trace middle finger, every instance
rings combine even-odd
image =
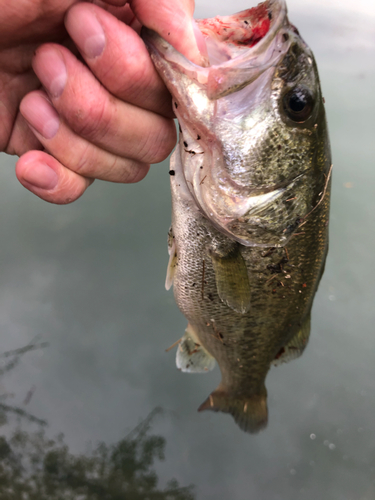
[[[149,165],[131,159],[120,157],[102,149],[74,133],[60,118],[56,111],[52,106],[46,94],[42,91],[35,91],[28,94],[21,103],[20,111],[31,127],[34,133],[46,150],[64,167],[83,177],[118,182],[128,183],[137,182],[143,178],[147,173]]]

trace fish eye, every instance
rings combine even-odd
[[[310,90],[305,87],[297,86],[286,94],[283,99],[284,110],[289,118],[295,122],[300,123],[304,122],[311,116],[314,106],[314,98]]]

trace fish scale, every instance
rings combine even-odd
[[[293,237],[287,247],[288,256],[287,273],[273,274],[269,269],[285,257],[285,248],[276,248],[268,257],[264,248],[239,246],[249,274],[251,288],[250,311],[244,316],[223,305],[216,288],[213,266],[207,255],[207,248],[214,241],[229,240],[211,225],[197,210],[193,198],[182,200],[178,193],[178,175],[171,179],[172,188],[173,214],[172,225],[175,238],[179,243],[178,254],[178,266],[174,279],[174,291],[176,300],[181,310],[199,334],[199,339],[203,346],[218,362],[222,375],[221,390],[231,394],[231,398],[247,401],[248,396],[264,392],[264,381],[272,362],[279,351],[300,329],[304,320],[309,314],[321,273],[328,247],[329,188],[319,207],[308,217],[299,234]],[[202,286],[203,272],[203,260],[205,261],[204,286]],[[222,338],[218,337],[217,332],[221,332]],[[193,241],[194,245],[184,243]],[[277,285],[282,281],[284,286]]]

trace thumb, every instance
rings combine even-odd
[[[194,63],[205,66],[207,65],[207,61],[206,46],[202,35],[193,18],[194,6],[194,0],[128,0],[132,10],[142,25],[157,32],[161,37],[167,41],[177,50]]]

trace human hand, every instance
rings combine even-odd
[[[201,57],[197,46],[192,22],[193,0],[162,0],[155,2],[148,0],[133,0],[125,7],[108,7],[106,11],[96,5],[80,3],[70,9],[65,19],[67,32],[78,48],[87,66],[64,46],[50,43],[40,46],[41,41],[51,39],[63,42],[65,34],[60,13],[60,24],[54,19],[54,30],[39,30],[34,27],[34,32],[25,36],[28,50],[13,49],[19,60],[24,60],[24,68],[17,63],[19,79],[9,80],[8,93],[1,91],[1,100],[6,103],[8,112],[7,123],[0,132],[0,145],[5,152],[22,155],[16,166],[17,177],[24,186],[43,199],[55,203],[68,203],[78,198],[95,178],[119,182],[136,182],[145,176],[151,163],[159,162],[169,154],[176,140],[170,97],[154,68],[144,45],[138,34],[141,23],[167,37],[176,48],[197,63]],[[0,36],[0,62],[4,50],[4,36]],[[22,97],[21,114],[15,112]],[[45,90],[29,91],[39,87],[41,82]],[[30,133],[27,123],[31,126],[34,134]],[[31,56],[36,45],[36,55]],[[18,83],[15,95],[14,83]],[[46,151],[34,151],[43,147]],[[30,62],[36,75],[31,72]]]

